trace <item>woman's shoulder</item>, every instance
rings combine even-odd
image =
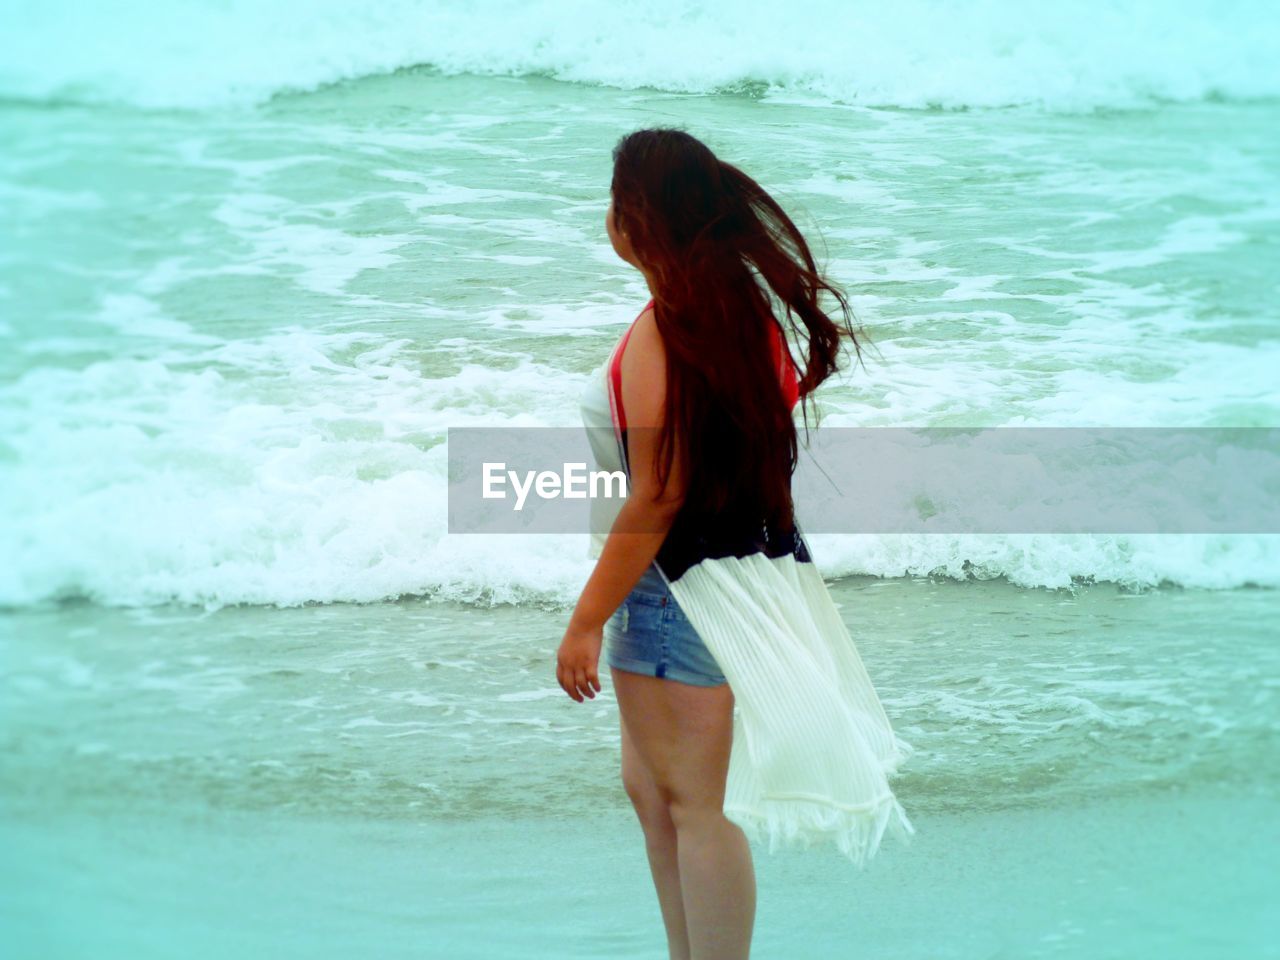
[[[626,353],[629,358],[637,353],[649,356],[656,354],[661,355],[663,351],[663,343],[658,329],[654,307],[651,301],[638,315],[626,334]]]
[[[644,307],[637,316],[634,325],[645,323],[656,326],[656,317],[655,300],[650,300]]]
[[[662,422],[662,406],[665,399],[666,365],[665,350],[651,305],[639,315],[628,332],[624,351],[618,363],[618,378],[628,425],[659,426]]]

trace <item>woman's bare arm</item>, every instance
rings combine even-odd
[[[642,313],[633,328],[622,358],[622,401],[627,414],[628,442],[631,487],[573,613],[561,649],[561,685],[576,699],[575,690],[591,698],[591,688],[599,689],[597,670],[599,646],[597,639],[606,621],[626,597],[657,554],[683,501],[684,478],[678,456],[675,460],[665,490],[659,496],[657,472],[658,442],[665,405],[666,377],[665,352],[651,308]],[[583,683],[571,680],[581,671]]]

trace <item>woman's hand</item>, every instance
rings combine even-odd
[[[598,665],[603,641],[601,628],[585,631],[576,629],[571,625],[564,636],[558,652],[556,673],[559,684],[571,698],[581,703],[585,698],[593,698],[601,688],[598,676]]]
[[[680,457],[675,458],[664,487],[657,472],[658,442],[664,419],[666,384],[666,354],[652,306],[638,316],[622,359],[622,400],[628,414],[629,493],[619,512],[594,569],[578,601],[558,653],[557,678],[562,688],[577,702],[592,698],[602,689],[598,677],[598,663],[603,643],[603,627],[656,557],[684,501],[684,468]],[[582,624],[599,624],[586,629]],[[675,436],[679,450],[679,432]]]

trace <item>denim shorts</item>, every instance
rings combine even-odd
[[[605,659],[608,665],[619,670],[667,679],[698,686],[717,686],[727,682],[716,661],[676,601],[656,566],[651,565],[604,626]]]

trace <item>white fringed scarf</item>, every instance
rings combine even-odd
[[[829,841],[861,867],[875,854],[887,829],[906,842],[915,830],[887,782],[914,749],[896,736],[849,633],[815,565],[789,555],[771,558],[758,554],[702,560],[669,584],[674,598],[720,666],[736,698],[734,731],[724,813],[756,840],[767,838],[771,853],[781,846]]]

